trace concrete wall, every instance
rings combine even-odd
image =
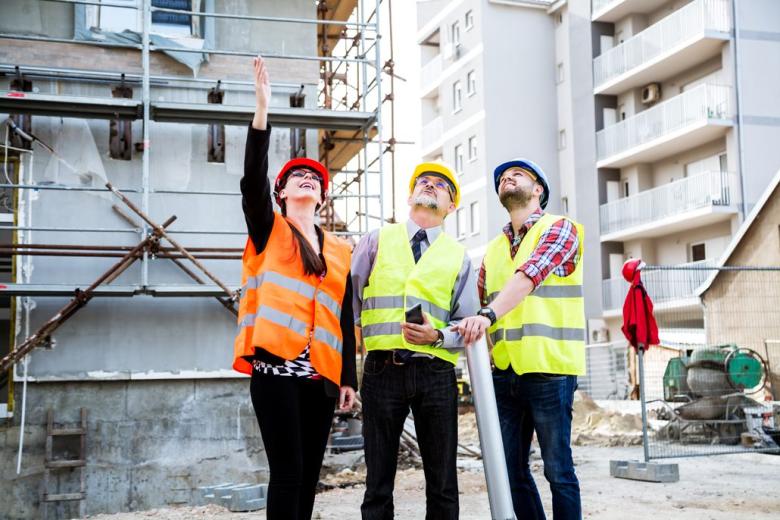
[[[767,359],[775,371],[774,378],[775,400],[779,397],[780,372],[777,368],[780,362],[780,271],[738,271],[734,272],[720,272],[703,296],[706,338],[708,344],[735,343],[741,347],[754,349]],[[776,186],[763,208],[726,262],[730,266],[780,266],[780,187]]]
[[[46,409],[54,408],[57,420],[74,421],[82,405],[90,411],[87,458],[88,513],[143,509],[190,501],[197,486],[228,481],[267,482],[266,465],[248,392],[248,380],[230,369],[236,318],[210,297],[165,299],[144,297],[110,299],[97,297],[55,333],[56,348],[36,351],[30,357],[25,450],[22,476],[14,476],[15,464],[3,463],[0,494],[0,515],[3,519],[36,517],[42,474]],[[127,191],[130,199],[140,205],[140,195],[130,192],[141,187],[142,153],[134,150],[130,162],[109,158],[109,121],[33,116],[32,130],[79,170],[95,172],[85,180],[69,171],[40,147],[35,147],[35,164],[29,182],[53,185],[102,187],[106,180]],[[238,192],[242,173],[246,126],[226,128],[226,159],[222,164],[207,163],[207,125],[150,123],[150,182],[152,189]],[[111,210],[122,202],[106,192],[40,190],[28,192],[32,226],[44,227],[116,229],[121,231],[91,233],[35,231],[30,238],[33,243],[134,245],[143,238]],[[172,236],[186,247],[243,247],[246,237],[239,195],[151,194],[148,214],[159,222],[174,214],[179,218],[171,227]],[[2,40],[0,63],[140,73],[140,52],[133,50],[115,50],[72,44],[55,44]],[[236,50],[316,55],[316,35],[312,26],[297,24],[251,26],[219,20],[216,24],[216,46]],[[3,2],[0,6],[0,31],[28,30],[70,38],[72,34],[72,7],[44,2]],[[86,287],[117,259],[33,257],[30,283]],[[316,18],[315,4],[303,0],[288,2],[215,2],[218,12]],[[319,73],[316,61],[268,60],[272,81],[306,84],[307,106],[315,106]],[[214,56],[200,70],[200,78],[251,79],[251,59]],[[35,298],[28,323],[22,311],[16,315],[19,341],[53,315],[69,298]],[[42,93],[110,97],[111,85],[34,80],[34,86]],[[0,461],[13,461],[19,432],[21,376],[17,371],[15,423],[0,425]],[[168,260],[158,259],[149,263],[149,285],[180,285],[193,282]],[[275,127],[271,140],[269,173],[273,177],[290,155],[289,130]],[[206,103],[205,90],[154,86],[152,99]],[[192,72],[161,53],[151,53],[151,73],[192,78]],[[203,262],[229,287],[240,284],[240,260]],[[225,103],[253,104],[252,87],[227,91]],[[141,285],[140,265],[133,265],[113,285]],[[277,88],[271,104],[289,107],[289,92]],[[133,143],[142,142],[142,121],[133,122]],[[0,79],[0,89],[8,89],[8,78]],[[307,143],[316,143],[316,131],[311,131]],[[309,146],[308,155],[316,154],[316,146]]]
[[[47,409],[54,409],[54,420],[66,426],[77,426],[79,419],[79,409],[84,406],[88,412],[88,430],[86,440],[86,506],[88,514],[150,509],[167,505],[192,503],[198,487],[226,482],[268,482],[267,462],[248,391],[249,380],[182,380],[174,381],[86,382],[29,385],[28,390],[24,445],[21,473],[16,475],[16,457],[19,440],[19,418],[15,416],[13,424],[0,429],[0,495],[0,517],[10,520],[40,517],[46,433]],[[77,484],[78,471],[58,470],[62,487]],[[79,452],[73,445],[63,445],[71,450],[68,458],[76,458]],[[17,384],[17,395],[21,395],[21,384]]]
[[[516,7],[491,3],[486,6],[484,13],[486,30],[483,37],[485,49],[485,125],[488,143],[487,158],[488,169],[514,157],[526,157],[533,160],[544,169],[549,179],[551,188],[549,212],[560,212],[560,187],[557,142],[558,133],[555,70],[556,60],[553,19],[544,10]],[[506,212],[499,204],[491,205],[488,215],[488,225],[492,236],[498,233],[508,219]]]
[[[737,17],[740,28],[737,54],[743,118],[743,164],[747,207],[748,213],[760,197],[769,181],[780,167],[780,154],[776,145],[780,140],[780,104],[777,99],[780,88],[780,3],[770,0],[735,0],[738,11]]]
[[[599,185],[598,172],[595,166],[595,143],[596,107],[593,94],[591,31],[589,2],[574,1],[566,8],[563,19],[568,35],[564,56],[568,55],[565,66],[566,74],[562,96],[566,98],[571,110],[567,139],[571,154],[568,163],[574,185],[564,182],[562,166],[561,173],[562,190],[569,194],[570,207],[568,212],[585,227],[584,259],[584,293],[587,319],[592,319],[601,315],[601,247],[599,237]]]

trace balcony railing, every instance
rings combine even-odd
[[[735,203],[733,195],[737,187],[736,177],[733,173],[712,171],[699,174],[644,191],[638,194],[613,201],[600,206],[600,227],[602,236],[608,234],[634,227],[661,221],[666,218],[684,214],[691,211],[712,206],[730,206]]]
[[[695,87],[655,106],[597,132],[597,160],[603,160],[672,133],[694,123],[714,119],[728,119],[732,117],[730,102],[731,89],[727,86],[702,84]]]
[[[427,150],[428,148],[441,139],[443,132],[443,125],[441,117],[437,117],[422,127],[421,140],[421,147],[423,151]]]
[[[711,274],[711,270],[705,268],[715,265],[712,259],[678,265],[685,269],[657,270],[643,270],[642,279],[648,294],[655,304],[665,303],[673,301],[689,299],[695,297],[696,290],[707,278]],[[621,309],[626,297],[629,285],[623,278],[603,280],[602,295],[603,309],[607,311]]]
[[[420,85],[423,90],[427,90],[432,85],[441,79],[442,63],[441,55],[439,54],[424,65],[422,67],[420,74]]]
[[[696,0],[666,17],[617,46],[596,57],[594,61],[594,84],[596,88],[613,79],[663,54],[683,42],[701,34],[707,30],[725,32],[731,31],[730,5],[728,0]],[[594,12],[598,3],[606,4],[610,2],[594,0]]]

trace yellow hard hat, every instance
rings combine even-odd
[[[454,189],[453,197],[453,201],[456,207],[459,205],[460,199],[460,189],[457,177],[449,167],[442,163],[436,162],[425,162],[417,165],[410,180],[409,189],[410,193],[414,190],[415,184],[418,177],[422,175],[429,174],[445,178],[446,180],[450,182]]]

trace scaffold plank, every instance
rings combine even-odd
[[[216,285],[191,285],[142,286],[138,285],[101,285],[94,289],[94,297],[129,297],[137,295],[146,295],[158,297],[206,297],[225,296],[225,292]],[[76,290],[86,288],[87,284],[83,286],[58,284],[0,284],[0,296],[64,297],[74,296]]]
[[[109,119],[117,117],[132,119],[141,119],[141,100],[112,98],[52,95],[10,91],[0,91],[0,112],[96,119]],[[269,122],[274,125],[284,127],[347,130],[359,130],[369,127],[375,119],[374,113],[368,112],[279,107],[270,107],[269,112]],[[152,120],[163,122],[174,122],[203,124],[214,123],[237,125],[243,125],[251,121],[255,107],[229,105],[163,102],[153,102],[151,108]]]

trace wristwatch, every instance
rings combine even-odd
[[[487,318],[491,321],[491,326],[495,324],[497,320],[495,313],[490,307],[482,307],[477,313],[478,316],[482,316]]]
[[[444,341],[444,337],[442,331],[437,329],[436,331],[438,336],[438,339],[431,344],[432,347],[439,348],[443,346]]]

